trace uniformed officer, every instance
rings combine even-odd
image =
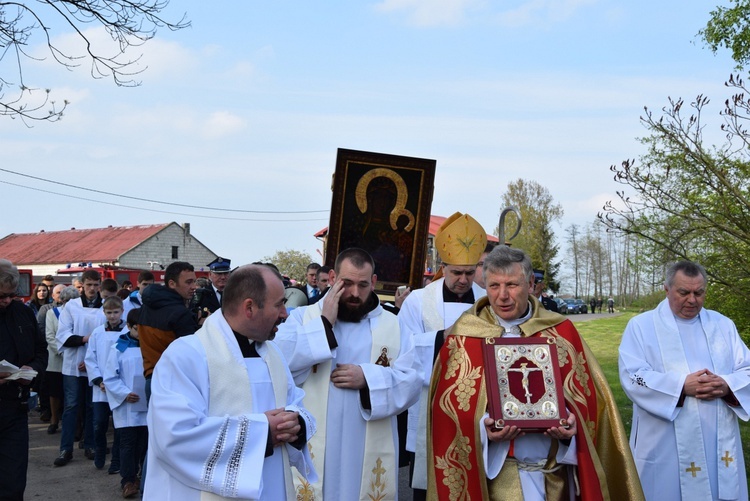
[[[211,283],[208,287],[197,290],[195,300],[197,306],[201,312],[208,312],[213,313],[221,307],[222,295],[231,270],[231,260],[222,257],[218,257],[207,265],[209,269],[209,278]]]

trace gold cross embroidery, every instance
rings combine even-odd
[[[696,466],[694,462],[691,462],[691,467],[686,469],[687,470],[684,471],[689,472],[692,474],[692,477],[696,477],[697,476],[696,472],[701,471],[701,468]]]
[[[382,485],[381,482],[381,475],[385,474],[386,470],[382,467],[382,462],[381,458],[377,458],[376,462],[376,466],[372,471],[376,476],[375,486],[379,486],[378,487]]]
[[[734,459],[733,458],[729,456],[729,451],[725,451],[725,456],[720,459],[721,461],[725,462],[725,466],[728,467],[729,467],[729,463],[734,461]]]

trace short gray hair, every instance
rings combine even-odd
[[[3,287],[15,290],[18,288],[20,280],[20,275],[16,266],[14,266],[12,262],[6,259],[0,259],[0,286]]]
[[[487,273],[509,273],[515,264],[521,264],[524,275],[528,281],[533,275],[533,267],[530,257],[522,250],[509,247],[506,245],[498,245],[484,258],[483,274],[486,280]]]
[[[70,300],[80,297],[78,289],[74,286],[70,285],[65,287],[60,294],[60,302],[65,303]]]
[[[704,267],[697,263],[686,260],[676,262],[669,266],[666,273],[665,284],[666,287],[672,287],[674,283],[674,279],[677,273],[681,271],[684,274],[689,277],[696,277],[700,274],[707,285],[707,275]]]

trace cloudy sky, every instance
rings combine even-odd
[[[568,224],[587,224],[620,187],[613,182],[609,167],[644,152],[637,138],[646,134],[639,121],[644,106],[659,110],[670,96],[691,99],[702,92],[712,98],[709,127],[718,128],[720,105],[729,94],[723,85],[734,66],[727,53],[712,54],[696,36],[707,20],[713,2],[581,0],[411,0],[291,2],[172,0],[167,16],[177,20],[184,10],[193,26],[176,32],[164,30],[134,54],[142,54],[139,88],[120,88],[107,79],[93,80],[86,62],[72,72],[54,64],[43,46],[32,43],[27,52],[47,60],[23,62],[26,86],[52,90],[53,99],[71,101],[62,122],[26,125],[0,116],[3,151],[0,174],[0,192],[7,215],[0,220],[0,234],[171,222],[191,223],[193,234],[213,251],[240,265],[289,248],[317,255],[322,246],[312,235],[327,224],[337,147],[437,159],[432,214],[447,216],[456,211],[469,212],[489,230],[497,223],[501,196],[509,182],[522,178],[542,183],[566,212],[556,231],[560,241]],[[62,25],[55,25],[51,37],[65,48],[76,43]],[[4,78],[15,82],[8,54],[0,66]],[[165,204],[133,200],[115,195],[157,200]],[[106,41],[104,33],[90,32],[92,39]]]

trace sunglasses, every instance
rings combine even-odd
[[[13,299],[17,297],[17,294],[15,293],[4,293],[0,294],[0,300],[9,299]]]

